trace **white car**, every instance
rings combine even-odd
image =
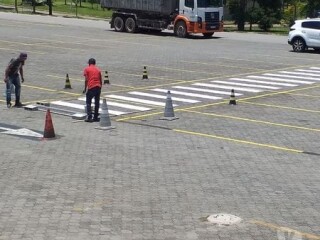
[[[298,52],[302,52],[308,49],[308,48],[312,48],[318,51],[320,50],[320,18],[315,18],[313,19],[296,20],[294,24],[290,27],[290,29],[288,37],[288,42],[291,46],[292,44],[293,51]]]

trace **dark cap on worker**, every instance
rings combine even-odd
[[[26,60],[27,58],[27,53],[22,52],[21,54],[20,52],[19,58],[23,60]]]
[[[96,64],[96,60],[94,58],[90,58],[88,61],[88,64],[91,65],[91,64],[95,65]]]

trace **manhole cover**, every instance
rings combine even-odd
[[[219,225],[229,226],[237,223],[241,222],[242,219],[241,218],[234,215],[222,213],[218,214],[216,214],[208,216],[207,219],[208,222],[213,223]]]

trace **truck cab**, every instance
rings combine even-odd
[[[223,30],[223,0],[180,0],[179,5],[179,15],[175,19],[174,23],[175,29],[174,27],[175,34],[179,37],[186,37],[190,33],[202,33],[206,37],[211,37],[215,32]]]

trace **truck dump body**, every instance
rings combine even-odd
[[[168,15],[175,11],[179,6],[179,0],[101,0],[101,6],[105,8],[116,10],[126,10],[137,11],[152,12],[157,13],[163,15]]]

